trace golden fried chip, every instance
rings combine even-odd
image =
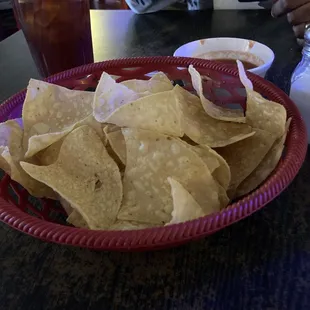
[[[247,123],[253,127],[261,129],[270,132],[278,138],[282,136],[285,132],[285,125],[287,116],[286,109],[282,105],[272,101],[268,100],[263,97],[258,93],[254,91],[251,81],[247,78],[246,73],[242,64],[240,61],[237,61],[240,79],[246,89],[247,96],[247,100],[246,119]]]
[[[244,114],[242,110],[234,109],[230,109],[221,107],[214,104],[204,96],[203,91],[202,79],[200,74],[191,64],[188,69],[191,76],[193,86],[200,98],[203,108],[208,115],[213,118],[218,120],[234,122],[239,123],[245,123],[246,121]]]
[[[8,147],[4,146],[0,146],[0,168],[6,173],[10,175],[11,173],[11,169],[9,164],[2,155],[2,154],[6,154],[4,153],[8,152]],[[1,124],[0,126],[0,131],[1,129]]]
[[[58,158],[59,152],[64,139],[63,137],[61,140],[59,140],[51,145],[45,149],[41,151],[36,154],[36,157],[41,165],[47,166],[52,164],[56,162]]]
[[[76,227],[81,228],[89,228],[88,224],[87,223],[80,213],[77,210],[73,210],[69,215],[67,219],[67,223],[71,224]]]
[[[21,143],[22,138],[23,134],[23,129],[20,123],[19,124],[19,119],[15,119],[17,120],[9,120],[5,122],[0,124],[0,146],[4,148],[8,148],[12,158],[14,161],[18,161],[23,155],[23,151]]]
[[[93,103],[93,115],[95,119],[99,122],[106,122],[106,120],[112,113],[123,105],[127,104],[134,101],[140,97],[140,95],[127,87],[126,86],[116,82],[108,73],[103,72],[95,92]]]
[[[172,90],[147,96],[130,103],[123,105],[112,113],[105,121],[116,125],[120,127],[128,127],[144,129],[174,136],[183,136],[183,133],[181,121],[181,113],[179,105],[175,97],[174,91]]]
[[[77,210],[73,209],[69,202],[67,201],[59,195],[57,193],[58,199],[59,201],[62,206],[66,212],[68,216],[66,222],[67,220],[67,223],[71,224],[76,227],[83,228],[88,228],[88,226],[86,222],[81,215]]]
[[[207,166],[193,149],[186,146],[184,142],[178,139],[150,131],[130,128],[121,129],[125,138],[127,153],[127,163],[123,182],[124,190],[124,199],[120,211],[118,215],[118,219],[159,224],[164,224],[170,222],[173,205],[170,188],[167,178],[172,177],[180,181],[186,189],[202,207],[205,213],[215,212],[228,203],[228,199],[225,191],[213,178]]]
[[[70,204],[64,199],[60,196],[58,194],[58,199],[68,215],[67,222],[72,225],[79,228],[89,228],[86,222],[78,211],[72,208]],[[157,226],[153,224],[135,222],[129,221],[124,221],[118,220],[113,224],[106,229],[111,230],[131,230],[142,229]]]
[[[57,198],[65,211],[67,213],[68,217],[74,210],[70,204],[63,198],[58,194],[56,194]]]
[[[167,225],[180,223],[198,218],[207,215],[201,207],[193,197],[179,182],[172,178],[168,177],[168,181],[171,187],[171,193],[173,200],[173,204],[172,219]],[[212,213],[212,210],[209,211]]]
[[[115,127],[117,126],[111,125],[107,125],[104,129],[105,134],[107,138],[112,149],[124,165],[126,165],[126,147],[125,140],[122,133],[121,128],[117,127],[117,130]]]
[[[105,133],[109,133],[113,132],[118,131],[121,129],[119,126],[112,124],[106,123],[104,127],[103,128],[103,129]]]
[[[0,154],[5,153],[13,154],[14,158],[13,160],[18,161],[23,154],[22,153],[21,141],[23,133],[22,126],[15,120],[10,120],[0,124]],[[0,168],[9,174],[11,169],[9,164],[4,157],[0,156]]]
[[[123,221],[117,220],[115,223],[105,229],[110,230],[136,230],[143,229],[156,226],[157,225],[152,224],[142,223],[130,221]],[[89,228],[86,222],[83,218],[78,212],[78,211],[75,210],[68,216],[67,221],[70,225],[71,224],[76,227],[81,228]]]
[[[159,72],[154,75],[148,80],[138,80],[136,79],[128,80],[120,83],[123,85],[137,93],[142,93],[146,92],[153,93],[157,93],[172,90],[173,86],[171,82],[167,76],[162,72]]]
[[[275,136],[268,132],[258,129],[253,129],[257,132],[253,136],[244,140],[228,146],[221,148],[217,148],[216,151],[225,159],[229,166],[231,171],[231,180],[229,188],[229,197],[234,197],[236,189],[240,185],[243,180],[249,176],[260,163],[268,152],[273,144],[275,140]]]
[[[213,118],[206,114],[201,105],[199,98],[177,85],[174,89],[175,94],[183,115],[182,125],[185,133],[189,138],[198,144],[203,144],[212,147],[222,147],[247,138],[253,135],[254,133],[249,125],[237,123],[222,121]]]
[[[269,151],[265,156],[261,162],[257,167],[239,186],[236,193],[236,197],[242,196],[250,192],[259,186],[270,174],[276,167],[282,155],[286,138],[290,123],[290,118],[286,125],[286,132],[281,138],[277,139]]]
[[[117,220],[114,224],[109,227],[109,230],[136,230],[143,229],[151,227],[155,227],[159,225],[157,225],[146,223],[142,223],[131,221],[127,221]]]
[[[23,146],[26,152],[25,157],[27,158],[31,157],[42,150],[61,139],[75,128],[81,125],[89,125],[93,127],[99,135],[103,136],[101,125],[96,122],[92,115],[92,102],[95,95],[91,92],[87,92],[71,90],[41,81],[31,79],[28,86],[22,114],[24,125],[24,129]]]
[[[193,149],[200,157],[205,163],[209,169],[212,174],[220,165],[219,161],[217,157],[213,155],[212,150],[212,149],[207,146],[205,148],[199,145],[191,147],[193,148]]]
[[[220,185],[227,191],[230,185],[231,179],[231,173],[230,168],[228,164],[225,159],[216,152],[213,149],[212,151],[218,155],[218,158],[220,165],[212,174],[212,175],[216,181],[217,180]]]
[[[1,153],[0,160],[0,168],[10,175],[11,179],[17,182],[23,186],[30,194],[36,197],[42,197],[55,198],[54,191],[45,185],[37,181],[24,172],[19,163],[24,158],[24,154],[22,146],[23,130],[21,124],[20,119],[15,120],[10,120],[4,123],[0,123],[0,149]]]
[[[73,131],[65,138],[61,147],[57,161],[53,164],[48,166],[37,166],[22,162],[21,166],[29,175],[43,183],[47,184],[66,200],[69,204],[81,214],[91,229],[105,229],[114,223],[122,200],[122,186],[120,172],[115,162],[108,154],[100,138],[93,129],[88,126],[81,126]]]
[[[57,160],[61,146],[65,137],[63,137],[63,138],[55,142],[48,147],[37,153],[35,156],[40,164],[41,165],[50,165],[54,163]],[[89,118],[79,123],[75,126],[76,128],[83,125],[87,125],[87,124],[94,129],[95,129],[96,133],[100,132],[103,130],[100,123],[96,122],[91,122],[91,125],[87,122],[91,119]],[[106,135],[102,133],[100,136],[103,143],[107,148],[107,139]],[[96,124],[100,125],[101,126],[96,127],[98,126]]]
[[[254,88],[253,85],[250,79],[248,78],[246,73],[242,62],[238,60],[236,60],[238,69],[239,77],[240,80],[243,86],[244,86],[246,90],[252,90],[253,92]]]
[[[226,190],[228,189],[230,183],[231,177],[230,169],[229,166],[223,157],[218,154],[217,152],[206,145],[201,145],[197,146],[192,147],[200,156],[207,165],[215,180],[217,180],[222,187]]]

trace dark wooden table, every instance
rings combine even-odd
[[[5,225],[0,224],[0,308],[7,310],[72,309],[76,310],[121,309],[153,309],[264,310],[296,310],[310,309],[310,155],[308,151],[306,162],[294,182],[280,197],[256,214],[205,239],[174,249],[150,253],[111,253],[97,252],[45,243],[13,230]],[[273,20],[267,11],[170,12],[135,17],[130,11],[92,11],[92,25],[95,57],[96,61],[119,57],[154,55],[171,55],[179,45],[194,39],[217,36],[234,36],[255,39],[270,46],[275,51],[276,60],[267,77],[284,90],[288,91],[290,75],[300,58],[300,53],[290,28],[284,19]],[[38,76],[22,33],[20,32],[0,43],[0,101],[26,86],[29,78]]]

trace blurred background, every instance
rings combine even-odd
[[[18,31],[13,11],[10,0],[0,0],[0,42],[17,31]],[[129,9],[125,1],[126,0],[90,0],[90,8],[93,9],[119,10],[120,9]]]

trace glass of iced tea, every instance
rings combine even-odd
[[[41,75],[46,77],[55,73],[81,65],[93,62],[93,56],[90,21],[89,0],[13,0],[12,2],[17,22],[23,31],[35,62]]]

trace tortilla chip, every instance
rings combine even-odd
[[[40,164],[41,165],[51,165],[57,160],[61,146],[65,137],[64,137],[59,140],[55,142],[48,147],[38,152],[35,156]],[[100,137],[104,145],[107,146],[107,138],[105,134],[104,135],[103,130],[101,126],[104,125],[97,122],[96,121],[92,122],[91,120],[92,116],[84,120],[74,126],[74,128],[78,128],[80,126],[89,124],[89,126],[96,130],[97,135],[100,131]],[[46,135],[44,139],[49,137]],[[40,140],[39,138],[38,141]]]
[[[93,103],[93,115],[95,119],[99,122],[106,122],[106,119],[116,110],[123,105],[127,104],[134,101],[140,97],[140,95],[120,83],[116,83],[116,81],[107,73],[103,72],[102,74],[95,92]]]
[[[200,98],[203,108],[208,115],[213,118],[218,120],[234,122],[239,123],[245,123],[246,121],[244,114],[242,110],[234,109],[230,109],[221,107],[214,104],[205,97],[203,93],[203,88],[202,79],[200,74],[191,64],[188,70],[191,76],[192,83],[193,87],[196,91]]]
[[[212,147],[222,147],[247,138],[255,134],[249,125],[230,122],[220,121],[213,118],[206,114],[201,105],[199,98],[177,85],[174,89],[175,94],[183,115],[183,119],[182,124],[184,132],[188,137],[198,144],[203,144]]]
[[[193,149],[200,157],[205,163],[209,169],[211,173],[212,174],[220,165],[220,164],[216,156],[213,155],[212,150],[212,149],[207,146],[205,148],[199,145],[191,147],[193,148]]]
[[[38,198],[46,198],[55,199],[55,194],[53,190],[44,184],[36,180],[27,174],[21,167],[19,162],[14,161],[7,147],[1,155],[7,162],[10,167],[10,171],[5,171],[10,175],[11,179],[17,182],[26,189],[29,193],[31,195]]]
[[[86,222],[77,210],[73,209],[69,202],[67,201],[59,195],[57,193],[58,199],[59,201],[62,206],[66,212],[68,216],[66,222],[76,227],[83,228],[88,228],[88,226]]]
[[[84,125],[88,125],[93,128],[100,137],[106,146],[107,141],[105,137],[100,123],[93,119],[92,114],[84,119],[65,129],[61,131],[54,133],[48,133],[40,135],[31,136],[28,142],[28,150],[25,157],[28,158],[37,154],[41,151],[63,139],[64,137],[74,129]]]
[[[179,182],[172,178],[168,177],[168,181],[171,187],[171,194],[173,199],[173,203],[172,220],[166,225],[181,223],[187,221],[193,220],[203,216],[207,215],[201,207],[193,197]]]
[[[83,124],[78,123],[84,121],[84,124],[93,124],[98,134],[103,135],[101,127],[97,128],[99,126],[92,116],[92,108],[91,104],[95,95],[91,92],[87,92],[71,90],[41,81],[31,79],[28,86],[22,114],[24,125],[24,129],[23,146],[26,152],[25,157],[27,158],[31,157],[42,150],[61,139],[78,126]]]
[[[158,225],[151,224],[147,223],[142,223],[131,221],[125,221],[117,220],[116,223],[115,223],[109,227],[109,230],[133,230],[146,229],[146,228],[158,226]]]
[[[227,191],[230,185],[231,179],[231,173],[230,168],[228,164],[225,159],[216,152],[213,149],[212,151],[218,155],[218,158],[220,165],[212,174],[212,175],[217,182]]]
[[[39,181],[48,185],[52,188],[60,195],[75,209],[81,214],[91,229],[104,229],[114,223],[122,200],[122,186],[120,172],[114,160],[110,158],[100,138],[93,129],[88,126],[82,126],[71,132],[65,139],[61,147],[57,161],[53,164],[48,166],[37,166],[22,162],[21,165],[26,172]]]
[[[12,159],[16,161],[18,161],[23,155],[23,151],[21,143],[22,138],[23,134],[23,129],[19,122],[17,120],[9,120],[3,123],[0,123],[0,146],[3,148],[7,147],[9,150],[11,154]]]
[[[285,125],[287,116],[286,109],[281,104],[268,100],[263,97],[258,93],[253,90],[253,86],[251,82],[247,77],[242,63],[237,61],[240,79],[246,89],[247,96],[247,100],[246,119],[247,123],[253,127],[261,129],[269,132],[273,134],[278,138],[282,136],[285,132]]]
[[[140,80],[134,79],[121,82],[121,84],[132,90],[137,93],[141,93],[148,92],[151,94],[158,93],[171,90],[173,89],[173,86],[171,82],[167,76],[162,72],[159,72],[154,75],[148,80]]]
[[[24,158],[24,154],[22,146],[23,130],[21,126],[20,118],[15,120],[10,120],[4,123],[0,123],[0,149],[1,153],[0,160],[0,168],[4,170],[12,179],[20,184],[32,195],[36,197],[42,197],[55,198],[54,191],[45,185],[37,181],[24,172],[19,163]]]
[[[117,127],[117,129],[114,128],[117,126],[110,127],[114,125],[107,125],[104,129],[105,134],[107,138],[112,149],[118,157],[123,164],[126,165],[126,147],[125,140],[122,133],[121,128]]]
[[[147,222],[161,225],[170,222],[173,208],[173,203],[169,184],[167,180],[169,176],[179,180],[201,206],[205,213],[215,212],[227,204],[228,200],[225,190],[214,180],[208,168],[195,151],[190,148],[181,140],[150,131],[130,128],[121,129],[125,138],[127,153],[127,163],[123,181],[124,191],[124,199],[117,219],[143,222]]]
[[[93,116],[94,115],[89,115],[89,116],[79,122],[75,124],[74,128],[79,128],[77,127],[86,125],[90,127],[95,130],[97,134],[101,139],[104,145],[106,146],[107,144],[107,139],[103,131],[103,130],[106,125],[105,123],[100,123],[95,120]]]
[[[71,203],[68,203],[65,199],[60,196],[61,195],[56,194],[57,198],[65,211],[67,213],[68,217],[74,210],[70,204]]]
[[[286,132],[281,138],[277,139],[273,145],[270,150],[265,156],[261,162],[257,167],[239,186],[236,193],[236,197],[242,196],[250,192],[258,187],[270,174],[276,167],[282,155],[286,138],[290,123],[290,118],[286,125]]]
[[[113,124],[106,123],[104,127],[103,128],[103,129],[106,135],[106,133],[109,133],[121,130],[122,129],[118,126]]]
[[[250,90],[254,90],[254,89],[253,85],[251,81],[247,76],[245,69],[242,62],[238,60],[236,60],[238,69],[239,77],[239,78],[241,82],[245,88],[246,89]]]
[[[236,189],[241,183],[244,180],[249,176],[260,163],[268,152],[273,144],[275,140],[275,136],[268,132],[258,129],[253,129],[257,132],[253,136],[249,138],[231,145],[221,148],[217,148],[216,151],[225,159],[229,166],[231,171],[231,180],[228,192],[229,197],[234,197]]]
[[[15,162],[16,160],[17,162],[22,155],[21,141],[23,133],[23,129],[16,120],[9,120],[4,123],[0,123],[0,154],[8,152],[13,154]],[[11,169],[9,164],[4,157],[0,156],[0,168],[10,175]]]
[[[174,136],[183,136],[183,132],[181,122],[181,114],[179,105],[175,97],[174,91],[167,91],[165,92],[159,93],[144,97],[128,104],[123,105],[112,113],[105,121],[116,125],[120,127],[128,127],[144,129]]]
[[[11,169],[9,164],[2,155],[2,154],[6,154],[4,153],[9,152],[8,147],[2,146],[0,146],[0,168],[6,173],[10,175],[11,173]]]
[[[198,144],[191,139],[186,135],[185,134],[182,138],[181,136],[181,140],[192,146],[195,146],[200,145]]]
[[[218,154],[217,152],[206,145],[201,145],[199,146],[194,146],[193,149],[199,154],[202,159],[207,165],[215,180],[218,181],[221,186],[226,190],[228,189],[230,183],[231,177],[230,167],[229,166],[223,157]]]
[[[80,213],[76,210],[73,210],[70,214],[67,219],[67,223],[71,224],[76,227],[81,228],[89,228],[89,227],[87,223]]]
[[[59,196],[60,201],[63,207],[66,211],[68,215],[67,222],[72,225],[79,228],[89,228],[86,222],[78,211],[73,209],[70,204],[61,197]],[[157,225],[152,224],[135,222],[129,221],[123,221],[117,220],[116,222],[109,227],[108,226],[108,230],[132,230],[143,229],[156,226]]]
[[[64,139],[66,138],[62,138],[62,139],[54,143],[45,149],[41,151],[36,154],[36,157],[41,165],[47,166],[52,164],[56,162],[58,158],[59,152]]]

